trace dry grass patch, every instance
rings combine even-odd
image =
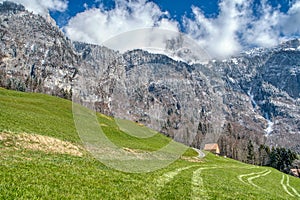
[[[67,154],[80,157],[83,156],[84,149],[81,147],[73,144],[69,142],[60,140],[55,138],[41,135],[34,134],[22,133],[17,134],[8,132],[4,132],[0,133],[0,141],[4,147],[4,148],[11,147],[18,149],[24,149],[38,151],[42,151],[46,153],[50,153]]]
[[[108,125],[103,123],[101,123],[100,126],[103,127],[108,127]]]
[[[190,161],[188,162],[199,163],[204,161],[200,158],[198,157],[193,157],[181,156],[180,158],[183,160]]]
[[[99,117],[105,118],[110,121],[113,121],[113,118],[110,117],[100,113],[97,113],[101,116]]]

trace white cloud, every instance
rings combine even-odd
[[[264,47],[268,47],[276,45],[286,39],[295,36],[300,35],[300,1],[295,1],[290,7],[287,13],[280,12],[279,8],[274,8],[267,4],[267,0],[263,0],[260,9],[261,16],[257,19],[253,19],[250,24],[250,28],[244,33],[244,38],[248,44],[250,44]]]
[[[88,9],[72,18],[64,28],[64,30],[69,38],[76,41],[81,41],[91,43],[100,44],[109,39],[122,33],[138,29],[156,27],[169,30],[178,31],[178,22],[170,20],[168,12],[163,12],[155,3],[145,0],[138,0],[134,1],[128,0],[115,0],[116,7],[111,10],[105,10],[102,5],[98,8],[94,8]]]
[[[219,4],[219,15],[214,18],[205,17],[204,13],[199,8],[195,7],[192,8],[194,16],[194,19],[184,17],[184,24],[189,35],[195,39],[214,57],[226,57],[236,53],[248,47],[258,46],[261,47],[270,47],[275,45],[289,37],[300,35],[300,1],[298,0],[291,5],[287,13],[280,12],[279,7],[275,8],[268,4],[267,0],[260,1],[260,7],[255,8],[259,15],[254,16],[253,9],[253,2],[245,0],[222,0]]]
[[[260,7],[255,7],[256,11],[260,15],[254,15],[253,0],[220,0],[219,5],[219,14],[215,17],[206,17],[203,11],[197,7],[192,7],[194,18],[183,17],[183,26],[186,31],[186,34],[192,38],[212,56],[221,58],[230,56],[248,47],[258,46],[263,47],[269,47],[277,44],[283,40],[300,34],[300,0],[292,1],[289,9],[286,13],[280,12],[279,8],[275,8],[268,4],[267,0],[260,1]],[[177,31],[180,23],[170,18],[169,13],[163,11],[153,2],[149,0],[115,0],[115,8],[110,10],[105,9],[105,6],[101,4],[102,0],[95,0],[99,7],[89,8],[86,4],[86,10],[70,19],[67,25],[63,29],[68,37],[73,40],[86,42],[90,43],[101,44],[109,39],[122,33],[134,30],[154,27],[173,31]],[[32,12],[48,16],[49,10],[64,11],[68,8],[68,0],[13,0],[14,2],[21,3]],[[150,34],[149,38],[142,37],[143,44],[137,43],[136,45],[146,46],[151,43],[155,45],[155,41],[162,41]],[[139,39],[139,35],[135,35],[130,40]],[[166,36],[160,33],[161,37]],[[166,42],[166,37],[162,40]]]
[[[261,5],[259,9],[256,11],[260,13],[260,16],[255,18],[253,17],[250,23],[249,22],[250,27],[243,34],[244,40],[245,38],[246,43],[253,45],[265,47],[270,47],[276,45],[280,40],[280,29],[278,25],[279,25],[280,20],[282,20],[283,14],[277,8],[275,9],[271,6],[267,4],[265,0],[263,0]]]
[[[297,1],[291,6],[288,12],[283,18],[284,19],[280,22],[280,26],[283,33],[284,34],[287,36],[298,35],[299,37],[300,33],[300,1]]]
[[[49,12],[49,10],[54,11],[59,11],[61,12],[66,10],[68,6],[68,1],[66,0],[10,0],[10,1],[24,5],[27,10],[31,11],[36,14],[47,15]],[[4,0],[0,0],[0,2],[6,1]]]
[[[215,18],[209,18],[205,17],[204,13],[197,7],[193,7],[192,10],[194,15],[194,19],[184,17],[184,24],[186,28],[187,32],[192,38],[196,39],[203,48],[207,49],[207,51],[215,57],[225,57],[233,54],[239,52],[242,48],[239,42],[239,34],[243,28],[244,30],[249,20],[248,12],[250,4],[248,0],[224,0],[219,3],[220,14]]]

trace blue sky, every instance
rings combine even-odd
[[[213,17],[219,14],[219,9],[218,4],[220,0],[151,0],[155,3],[164,11],[169,11],[171,18],[173,18],[180,22],[182,21],[182,17],[185,16],[193,17],[191,14],[192,10],[191,7],[194,6],[199,7],[204,13],[206,17]],[[57,24],[61,27],[65,26],[70,18],[75,16],[77,13],[84,12],[88,6],[88,8],[99,7],[100,3],[104,5],[105,9],[109,10],[115,7],[115,0],[79,0],[73,1],[68,1],[68,9],[63,12],[54,11],[50,12],[51,16],[56,20]],[[288,0],[273,0],[268,2],[275,8],[280,7],[280,11],[285,13],[288,11],[289,5],[292,1]],[[254,3],[255,5],[259,5],[261,1],[255,0]]]
[[[162,11],[167,11],[170,13],[170,17],[177,20],[179,22],[181,22],[183,16],[193,17],[192,12],[192,6],[195,6],[201,9],[206,17],[210,17],[213,18],[219,14],[219,8],[218,3],[219,5],[220,0],[148,0],[153,2],[159,6]],[[74,0],[72,1],[68,1],[68,8],[64,12],[54,11],[50,11],[51,16],[56,20],[57,24],[61,27],[65,26],[70,18],[75,16],[77,13],[84,12],[87,8],[91,8],[98,7],[102,4],[106,10],[110,10],[115,8],[115,0]],[[290,0],[269,0],[268,3],[274,8],[279,8],[280,12],[287,13],[288,10],[292,1]],[[255,7],[260,5],[262,1],[258,0],[254,0],[253,5],[253,11],[256,11]],[[255,15],[259,15],[256,12]]]
[[[202,9],[207,17],[213,16],[218,14],[218,0],[153,0],[153,2],[157,4],[163,11],[168,11],[170,14],[170,16],[178,21],[181,21],[182,17],[186,15],[191,17],[191,7],[196,6]],[[113,9],[115,6],[115,0],[103,0],[99,1],[91,0],[77,0],[75,1],[69,1],[69,8],[64,12],[56,12],[58,11],[51,12],[51,16],[55,19],[60,27],[64,26],[69,21],[67,20],[76,15],[77,13],[85,11],[87,6],[90,8],[99,6],[99,4],[103,4],[106,10]]]
[[[47,16],[49,13],[55,20],[57,24],[66,35],[73,40],[97,44],[101,44],[110,38],[129,31],[146,28],[158,28],[182,32],[194,40],[199,45],[205,49],[212,55],[216,57],[227,57],[249,48],[258,47],[270,47],[276,45],[285,40],[300,36],[300,0],[75,0],[13,0],[13,1],[24,4],[27,9],[36,13]]]

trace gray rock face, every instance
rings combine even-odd
[[[61,31],[56,27],[46,21],[43,17],[29,13],[25,10],[23,6],[7,2],[2,3],[4,4],[0,4],[0,77],[1,85],[11,89],[15,89],[23,91],[41,92],[65,97],[70,96],[72,84],[72,80],[75,76],[77,72],[79,58],[73,49],[70,41],[66,39]]]
[[[203,147],[204,143],[218,142],[223,154],[243,161],[247,160],[247,145],[250,139],[257,150],[260,144],[278,145],[287,147],[300,152],[300,55],[299,40],[291,40],[273,49],[255,49],[223,61],[211,61],[207,64],[190,64],[175,61],[165,55],[153,54],[140,50],[135,50],[122,54],[104,47],[76,42],[72,43],[55,27],[40,16],[31,14],[20,8],[15,12],[0,12],[0,84],[5,87],[25,91],[41,92],[68,98],[72,95],[84,105],[92,108],[103,113],[140,122],[181,142],[197,147]]]
[[[300,74],[300,47],[299,40],[295,39],[287,42],[273,49],[266,49],[261,52],[248,55],[242,55],[236,58],[237,62],[236,64],[231,64],[231,67],[226,69],[225,73],[230,75],[233,80],[237,81],[242,91],[249,94],[255,112],[262,116],[268,121],[267,128],[265,128],[265,134],[267,137],[267,143],[270,145],[277,145],[292,148],[299,152],[300,128],[299,118],[300,114],[299,106],[300,84],[299,78]]]
[[[79,43],[75,43],[75,47],[83,56],[85,61],[89,62],[98,73],[88,77],[88,85],[94,87],[86,90],[86,95],[99,94],[96,109],[104,113],[141,122],[181,142],[199,147],[208,142],[218,142],[223,144],[223,153],[235,158],[246,160],[245,155],[248,140],[252,140],[256,145],[264,143],[289,147],[299,151],[299,97],[299,64],[299,50],[280,47],[245,53],[225,61],[212,61],[205,65],[199,64],[191,65],[181,62],[177,62],[163,55],[155,55],[141,50],[137,50],[121,54],[114,52],[103,47]]]

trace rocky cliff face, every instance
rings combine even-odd
[[[72,84],[72,80],[76,75],[78,66],[78,57],[73,49],[70,41],[66,39],[62,32],[56,27],[46,21],[43,17],[27,12],[23,6],[8,2],[4,2],[0,7],[0,77],[1,85],[11,89],[15,89],[23,91],[40,92],[66,97],[70,96]]]
[[[267,121],[267,128],[264,129],[268,145],[277,145],[291,147],[299,152],[300,126],[299,118],[300,114],[299,105],[300,71],[300,43],[298,39],[292,40],[272,49],[266,49],[242,55],[231,60],[230,67],[224,68],[223,77],[226,75],[228,80],[232,80],[240,90],[249,95],[254,112],[265,118]],[[221,64],[217,64],[216,67],[222,66]]]
[[[163,55],[151,54],[141,50],[137,50],[121,54],[114,52],[103,47],[79,43],[75,43],[75,47],[85,60],[93,66],[89,73],[94,72],[94,76],[87,76],[89,89],[85,88],[86,97],[97,93],[96,109],[101,112],[138,121],[182,142],[199,147],[206,143],[218,141],[222,148],[224,154],[246,161],[247,144],[250,139],[258,149],[258,144],[264,144],[285,146],[299,151],[299,87],[299,40],[294,40],[273,49],[257,49],[223,61],[211,61],[207,64],[199,64],[189,65],[183,62],[177,62]],[[89,102],[94,98],[90,97]]]
[[[3,3],[0,7],[0,82],[1,86],[24,91],[42,92],[69,98],[73,94],[75,98],[79,97],[81,103],[103,113],[140,122],[181,142],[201,148],[205,143],[218,142],[221,147],[222,153],[234,158],[246,161],[249,141],[253,144],[256,150],[260,144],[278,145],[288,147],[300,152],[300,40],[292,40],[272,49],[255,49],[223,61],[212,60],[206,64],[190,64],[175,61],[165,55],[153,54],[140,50],[135,50],[122,54],[104,47],[76,42],[72,43],[61,33],[59,29],[39,16],[28,13],[22,6],[16,7],[11,4],[9,9],[3,8],[7,4]]]

